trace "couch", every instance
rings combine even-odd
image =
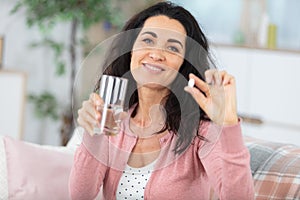
[[[31,200],[38,199],[48,200],[47,199],[65,200],[69,199],[68,190],[68,179],[73,160],[73,154],[77,146],[80,142],[80,133],[74,135],[70,143],[65,147],[57,147],[33,144],[26,142],[20,141],[7,137],[0,136],[0,199],[24,200],[29,199]],[[287,144],[270,142],[256,139],[245,136],[245,143],[249,149],[251,156],[251,167],[256,195],[254,199],[261,200],[283,200],[300,199],[300,147]]]
[[[252,138],[248,137],[245,137],[245,143],[250,151],[251,157],[251,162],[250,162],[254,184],[255,192],[255,199],[258,200],[289,200],[300,199],[300,147],[294,145],[288,144],[271,142]]]
[[[73,161],[73,156],[76,148],[80,141],[80,131],[75,130],[74,135],[66,147],[56,146],[40,145],[22,141],[5,136],[0,136],[0,200],[4,200],[8,199],[13,200],[36,200],[34,199],[43,200],[70,200],[68,192],[68,183],[69,175]]]

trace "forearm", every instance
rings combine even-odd
[[[105,166],[99,163],[95,157],[90,154],[83,144],[81,144],[76,151],[74,159],[74,163],[71,172],[69,182],[69,188],[71,199],[79,199],[77,200],[86,199],[94,199],[98,193],[100,188],[103,183],[104,175],[106,170]]]
[[[207,173],[211,183],[221,199],[228,199],[232,200],[239,199],[254,199],[254,192],[253,181],[251,173],[250,164],[250,155],[248,149],[244,146],[241,131],[239,123],[238,125],[228,126],[223,127],[221,133],[220,137],[210,153],[202,159],[203,164]]]

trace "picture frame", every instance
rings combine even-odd
[[[18,139],[23,139],[24,119],[26,95],[26,87],[27,77],[25,73],[20,71],[0,70],[0,129],[0,135],[6,135]]]
[[[2,36],[0,36],[0,70],[2,68],[3,64],[3,59],[4,45],[4,37]]]

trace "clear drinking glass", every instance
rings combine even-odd
[[[103,105],[97,108],[101,113],[101,118],[98,126],[94,128],[94,132],[97,134],[115,135],[119,133],[120,129],[120,122],[122,121],[124,114],[123,109],[124,103],[127,87],[128,80],[124,78],[106,75],[103,75],[101,79],[100,85],[99,96],[103,99],[104,103]]]

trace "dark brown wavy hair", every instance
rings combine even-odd
[[[137,87],[135,80],[130,72],[131,52],[135,41],[146,20],[151,17],[156,16],[163,15],[179,21],[184,27],[187,33],[185,58],[176,78],[170,86],[170,93],[162,102],[166,112],[166,121],[163,129],[157,133],[167,130],[174,132],[178,137],[174,151],[179,154],[185,151],[197,134],[201,139],[206,139],[198,134],[199,126],[201,120],[209,120],[203,111],[190,95],[182,90],[187,84],[189,74],[192,73],[204,80],[204,73],[209,67],[209,47],[208,42],[198,23],[192,15],[187,10],[182,7],[169,2],[161,2],[150,7],[133,16],[125,25],[122,30],[124,32],[133,31],[128,34],[121,34],[114,40],[106,57],[103,74],[128,78],[129,82],[127,94],[129,94],[125,102],[125,108],[128,109],[139,103]],[[99,90],[100,78],[95,87],[94,91]],[[135,117],[137,105],[130,116]]]

